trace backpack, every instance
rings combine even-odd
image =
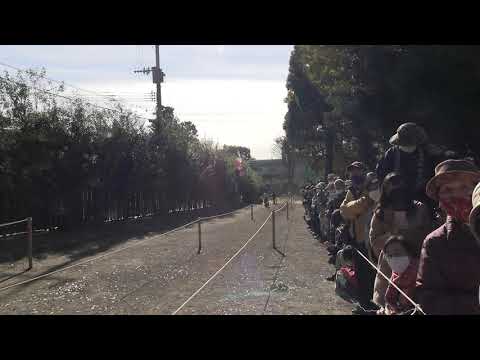
[[[416,187],[423,185],[426,179],[424,178],[425,174],[425,161],[426,152],[423,146],[418,146],[417,172],[417,177],[416,175],[415,183]],[[394,159],[394,166],[393,171],[401,174],[400,161],[400,157],[401,151],[399,146],[395,146]]]
[[[351,267],[347,266],[343,266],[336,272],[335,281],[335,293],[343,299],[351,303],[354,303],[354,299],[358,298],[358,279],[355,270]]]

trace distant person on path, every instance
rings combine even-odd
[[[273,204],[277,205],[275,204],[277,204],[276,198],[276,194],[273,190],[272,194],[272,198]]]
[[[480,262],[480,246],[473,235],[469,226],[469,217],[472,207],[472,192],[480,180],[480,170],[472,163],[465,160],[446,160],[435,167],[435,176],[427,183],[426,194],[433,199],[438,200],[441,208],[446,212],[447,216],[445,223],[427,236],[423,244],[420,260],[416,289],[418,302],[427,314],[480,314],[479,294],[480,274],[479,266]]]
[[[267,193],[264,193],[263,197],[264,205],[264,206],[268,208],[270,204],[269,203],[269,198]]]

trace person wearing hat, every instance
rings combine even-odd
[[[327,175],[327,179],[328,183],[325,190],[326,190],[328,201],[332,200],[335,195],[335,188],[334,183],[336,179],[337,178],[335,174],[331,173]]]
[[[428,196],[439,202],[440,206],[447,214],[445,223],[428,235],[423,243],[420,260],[416,286],[417,300],[426,314],[480,314],[480,307],[478,295],[480,280],[480,247],[471,231],[469,224],[472,207],[472,192],[480,180],[480,170],[471,162],[464,160],[446,160],[435,167],[435,176],[427,183],[426,192]]]
[[[328,224],[325,215],[325,210],[328,200],[328,198],[325,190],[326,186],[325,182],[320,182],[322,185],[317,194],[316,212],[317,222],[317,227],[315,230],[314,235],[321,241],[326,240],[326,232],[328,228]]]
[[[369,226],[368,222],[369,209],[376,203],[369,196],[365,184],[366,177],[365,172],[366,167],[363,163],[356,161],[347,167],[347,172],[351,178],[352,184],[351,188],[347,191],[345,198],[340,207],[341,214],[346,220],[350,222],[351,230],[350,234],[353,240],[353,246],[364,255],[368,257],[368,239],[365,228]],[[371,302],[375,273],[368,263],[357,254],[358,258],[356,262],[358,279],[360,286],[359,300],[360,306],[353,313],[361,313],[365,310],[370,310],[375,309],[375,305]]]
[[[371,172],[366,174],[366,183],[365,187],[369,197],[373,201],[372,205],[368,208],[366,218],[366,222],[367,226],[365,226],[365,233],[366,245],[369,255],[370,260],[374,261],[375,259],[372,254],[372,250],[370,245],[369,238],[370,226],[373,215],[375,208],[379,201],[380,197],[380,184],[376,175],[374,172]]]
[[[336,179],[334,183],[335,194],[333,198],[329,201],[327,203],[327,212],[328,210],[330,215],[334,210],[339,208],[344,199],[346,194],[345,185],[344,181],[341,179]]]
[[[344,181],[340,179],[336,179],[334,183],[335,189],[335,194],[333,198],[327,202],[326,209],[326,217],[328,226],[328,240],[334,244],[334,233],[335,229],[332,224],[331,217],[333,211],[339,209],[344,199],[346,194]]]
[[[315,236],[319,236],[321,233],[320,213],[325,204],[325,198],[321,183],[318,183],[315,187],[314,195],[312,199],[311,206],[311,227],[312,231]]]
[[[371,251],[372,262],[376,263],[381,273],[390,278],[392,270],[382,251],[388,238],[392,236],[401,236],[414,253],[416,259],[420,258],[420,252],[424,238],[432,231],[432,223],[430,214],[428,209],[423,203],[416,201],[404,196],[406,184],[405,179],[399,173],[392,172],[386,176],[383,183],[380,188],[380,197],[372,217],[369,236],[369,240]],[[385,296],[389,283],[379,272],[374,280],[373,297],[373,302],[382,308],[385,306]]]
[[[310,208],[310,202],[313,195],[312,192],[312,186],[311,184],[307,184],[305,187],[304,196],[304,202],[305,212],[308,213]]]
[[[356,161],[349,165],[346,170],[350,177],[352,182],[350,189],[346,193],[345,198],[340,206],[340,210],[343,217],[347,220],[351,222],[351,236],[360,244],[364,244],[364,236],[365,216],[368,209],[374,203],[368,196],[365,186],[365,166],[363,163]]]
[[[376,171],[379,180],[381,183],[388,173],[394,172],[402,174],[407,184],[408,194],[412,199],[420,201],[428,206],[433,213],[434,204],[425,194],[425,185],[429,178],[433,177],[434,168],[434,164],[440,160],[439,155],[427,150],[432,147],[427,145],[428,138],[423,128],[412,122],[408,122],[399,126],[395,134],[391,137],[389,142],[392,146],[386,152],[383,157],[377,164]]]

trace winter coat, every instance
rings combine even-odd
[[[337,209],[339,209],[342,203],[345,198],[345,192],[343,192],[339,194],[335,194],[334,198],[329,201],[328,202],[326,206],[327,211],[327,215],[329,218],[331,214]]]
[[[414,297],[418,267],[418,259],[411,259],[411,262],[405,271],[400,274],[393,272],[390,280],[405,293],[408,297],[414,301]],[[402,295],[396,288],[389,284],[386,291],[385,298],[385,302],[396,314],[407,310],[413,307],[413,304]]]
[[[376,170],[377,176],[380,182],[383,182],[383,180],[387,174],[394,171],[402,174],[407,184],[407,187],[414,192],[414,199],[419,200],[423,200],[423,195],[425,191],[425,186],[427,182],[434,174],[434,168],[437,160],[424,146],[418,147],[416,151],[412,153],[407,153],[402,151],[396,146],[391,146],[386,152],[384,156],[377,165]]]
[[[427,235],[432,230],[431,225],[431,217],[428,209],[424,204],[415,201],[413,209],[407,214],[408,228],[399,230],[394,222],[394,218],[393,211],[389,209],[384,209],[382,218],[377,211],[372,218],[369,237],[374,259],[378,257],[377,266],[382,273],[388,277],[391,277],[391,270],[383,255],[383,248],[386,241],[392,234],[402,235],[418,256],[419,258],[423,241]],[[373,301],[380,306],[384,306],[385,302],[385,294],[389,283],[384,277],[377,273],[374,286]]]
[[[449,216],[444,224],[427,236],[423,244],[420,261],[416,288],[417,300],[426,314],[480,314],[479,296],[480,274],[480,247],[467,226],[457,222]]]
[[[368,218],[368,212],[370,208],[374,206],[374,201],[368,197],[368,193],[364,191],[359,192],[355,197],[353,189],[348,190],[345,198],[340,207],[340,210],[342,217],[350,222],[353,229],[352,234],[354,238],[354,243],[368,248],[368,237],[365,236],[365,227],[369,225],[367,224]]]

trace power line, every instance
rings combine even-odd
[[[26,85],[16,81],[0,76],[0,79],[14,83],[18,85],[25,86],[31,89],[62,98],[69,100],[73,102],[73,101],[78,100],[77,99],[67,96],[58,94],[44,89],[40,89],[35,87]],[[82,99],[80,100],[82,100],[86,103],[94,107],[100,108],[106,110],[116,112],[122,114],[123,112],[119,110],[115,109],[108,108],[95,104],[86,101]],[[150,120],[136,114],[132,114],[137,117],[146,120]]]
[[[52,82],[58,83],[64,86],[68,86],[75,89],[93,94],[100,97],[111,96],[111,95],[115,96],[120,100],[127,102],[126,99],[123,99],[123,96],[119,96],[116,94],[112,92],[107,92],[105,93],[109,95],[106,95],[96,91],[81,88],[77,86],[67,83],[64,81],[57,80],[46,76],[41,76],[28,71],[29,70],[22,69],[17,67],[0,61],[0,65],[25,73],[33,75],[40,79],[44,79],[48,80]],[[137,106],[133,107],[139,108],[141,108]],[[149,111],[145,109],[141,109],[147,111]],[[134,94],[133,91],[132,94]],[[107,99],[110,100],[112,99]]]

